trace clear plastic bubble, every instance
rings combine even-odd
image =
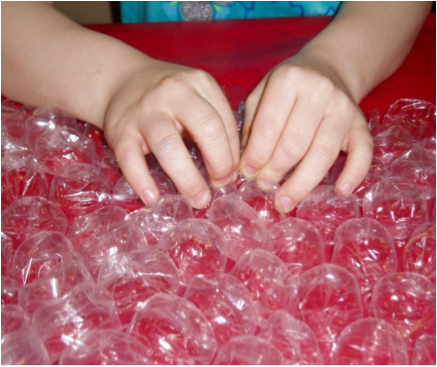
[[[112,190],[112,197],[114,204],[115,204],[123,208],[128,213],[135,211],[141,208],[145,205],[142,201],[134,191],[128,182],[125,177],[121,177],[118,181],[114,186]]]
[[[264,250],[256,249],[247,252],[237,260],[230,274],[240,280],[249,291],[253,299],[262,323],[263,324],[273,311],[288,308],[286,286],[289,275],[287,267],[283,261],[273,254]]]
[[[48,195],[49,188],[47,179],[43,169],[32,155],[21,157],[6,157],[1,159],[1,201],[2,211],[19,198],[25,196],[36,196],[47,197]]]
[[[13,244],[13,248],[17,249],[22,242],[31,236],[42,231],[57,231],[65,234],[67,227],[67,219],[65,215],[57,205],[45,198],[41,197],[23,197],[12,204],[2,212],[1,224],[3,233],[11,238]]]
[[[374,150],[373,155],[383,161],[384,165],[390,166],[392,162],[400,156],[405,152],[409,150],[413,147],[414,140],[407,130],[400,126],[396,125],[390,127],[374,137],[373,140]]]
[[[218,199],[212,204],[208,218],[222,230],[229,246],[229,257],[235,261],[246,252],[252,249],[264,249],[269,250],[271,247],[269,234],[265,225],[254,209],[244,202],[235,197],[223,197]]]
[[[411,364],[416,365],[436,365],[436,339],[435,335],[425,334],[417,338],[415,342],[414,348],[412,353]]]
[[[284,364],[284,361],[281,352],[273,345],[264,339],[254,336],[239,336],[232,339],[227,343],[221,347],[214,361],[214,365],[279,365]]]
[[[145,365],[150,364],[147,356],[141,343],[130,335],[114,330],[104,330],[94,329],[85,333],[77,339],[74,345],[70,345],[65,349],[60,358],[60,365]]]
[[[76,286],[81,283],[92,281],[92,277],[82,263],[77,260],[65,260],[52,268],[47,274],[28,284],[21,288],[18,293],[18,304],[27,312],[31,314],[37,310],[42,305],[54,300],[61,299],[66,295]]]
[[[97,283],[107,289],[114,299],[122,325],[126,325],[130,323],[134,314],[142,305],[144,301],[158,293],[169,293],[176,294],[180,286],[180,277],[178,271],[170,259],[167,254],[154,250],[146,249],[123,254],[114,255],[104,260],[100,269]]]
[[[13,245],[12,241],[10,237],[1,232],[1,273],[2,277],[8,274],[10,270],[12,262],[13,252]]]
[[[8,276],[2,275],[1,278],[1,305],[12,304],[18,304],[18,294],[21,288],[21,284],[16,281]]]
[[[77,217],[91,213],[99,209],[112,203],[110,185],[106,178],[96,167],[86,164],[76,163],[78,164],[72,164],[62,170],[53,178],[50,189],[49,198],[62,209],[71,223]]]
[[[78,254],[66,236],[59,232],[51,231],[46,231],[35,234],[24,241],[14,253],[10,275],[22,285],[30,283],[44,276],[54,267],[58,264],[66,260],[78,258]]]
[[[291,275],[297,276],[313,267],[325,263],[325,255],[324,242],[317,228],[309,222],[298,218],[289,218],[274,225],[270,230],[273,252],[277,256],[287,265]]]
[[[435,135],[436,121],[435,123],[436,108],[433,103],[417,99],[400,99],[390,106],[385,115],[383,121],[383,127],[389,127],[395,125],[401,126],[407,130],[415,139],[420,139],[424,137]]]
[[[32,322],[35,329],[41,338],[46,348],[52,363],[57,363],[60,355],[66,347],[73,344],[86,332],[94,328],[120,330],[120,324],[113,299],[106,290],[91,282],[83,282],[71,290],[65,297],[43,304],[34,312]]]
[[[436,322],[436,294],[435,285],[423,276],[419,274],[410,272],[405,272],[401,273],[389,274],[379,280],[374,287],[372,298],[372,312],[375,317],[385,320],[391,324],[399,334],[403,338],[413,341],[420,335],[424,333],[431,333],[435,334]]]
[[[122,222],[128,218],[127,214],[121,207],[114,205],[109,205],[96,210],[89,214],[78,217],[75,220],[71,225],[68,231],[67,236],[76,248],[81,248],[86,239],[93,235],[93,233],[102,227],[106,227],[117,222]]]
[[[107,155],[110,150],[106,143],[106,142],[103,130],[91,124],[86,123],[83,131],[83,135],[89,139],[94,143],[95,148],[97,157],[100,159]]]
[[[6,126],[10,135],[14,138],[19,140],[23,140],[25,131],[24,128],[24,116],[23,112],[18,109],[2,105],[1,108],[1,122],[2,128]]]
[[[366,313],[369,306],[373,287],[380,278],[387,274],[396,272],[398,267],[398,262],[396,253],[392,239],[385,227],[375,220],[367,218],[360,218],[347,220],[339,226],[335,234],[335,240],[334,249],[332,257],[332,263],[340,266],[350,271],[357,280],[360,287]]]
[[[325,255],[326,261],[330,261],[334,242],[334,234],[339,225],[346,220],[353,218],[357,218],[361,216],[357,199],[353,194],[344,199],[337,195],[333,185],[321,185],[305,198],[299,206],[296,215],[296,217],[313,223],[319,230],[325,242]]]
[[[415,229],[403,251],[402,261],[403,269],[406,271],[415,272],[423,275],[433,282],[435,285],[436,281],[436,223],[426,223],[420,226]]]
[[[178,223],[172,228],[165,232],[159,241],[158,246],[162,251],[166,251],[181,273],[181,280],[187,285],[192,277],[198,275],[203,275],[218,272],[223,272],[227,261],[228,245],[220,229],[209,221],[202,219],[188,219]]]
[[[407,346],[400,336],[397,335],[395,330],[384,320],[373,318],[368,318],[356,321],[349,325],[343,330],[338,338],[334,348],[331,363],[335,365],[404,365],[408,364]]]
[[[278,349],[283,355],[286,364],[293,365],[318,365],[323,364],[323,359],[319,351],[317,338],[311,328],[303,322],[294,318],[286,310],[279,310],[272,313],[265,325],[260,332],[258,336],[268,341]]]
[[[255,210],[266,225],[267,229],[269,229],[275,224],[286,218],[285,217],[284,214],[280,213],[275,209],[274,202],[274,197],[276,190],[280,185],[275,185],[273,189],[268,191],[265,191],[259,188],[256,180],[251,180],[244,183],[239,189],[240,195],[241,193],[242,200],[248,204]]]
[[[152,364],[210,364],[217,348],[217,343],[213,332],[204,315],[190,302],[183,298],[168,294],[157,294],[147,300],[144,304],[136,313],[128,329],[128,333],[137,338],[142,344]]]
[[[243,284],[234,277],[228,274],[219,273],[193,277],[185,292],[184,297],[196,306],[208,320],[214,332],[217,341],[219,345],[223,345],[235,336],[244,335],[254,335],[258,321],[257,313],[250,294]]]

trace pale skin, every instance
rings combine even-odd
[[[259,186],[266,189],[283,179],[289,170],[297,165],[293,175],[276,191],[275,206],[279,211],[288,212],[304,199],[322,180],[341,150],[348,154],[346,165],[335,185],[341,195],[348,196],[366,175],[372,158],[372,141],[358,104],[367,93],[396,70],[408,54],[432,5],[428,2],[345,2],[334,20],[296,55],[272,69],[251,93],[246,102],[243,145],[247,145],[240,159],[240,144],[234,118],[228,102],[214,79],[207,72],[156,60],[115,39],[83,28],[62,15],[45,2],[2,2],[2,96],[33,106],[56,106],[103,129],[107,140],[132,188],[146,204],[153,204],[158,197],[158,190],[149,172],[143,155],[153,152],[182,195],[196,208],[205,207],[211,198],[207,183],[190,158],[180,135],[184,130],[197,142],[205,160],[210,181],[214,186],[223,186],[235,179],[240,170],[248,178],[257,177]]]

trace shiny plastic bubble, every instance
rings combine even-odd
[[[142,342],[152,364],[210,364],[217,348],[217,343],[213,332],[205,316],[190,302],[183,298],[168,294],[157,294],[147,300],[134,316],[127,332]]]
[[[278,349],[283,355],[286,364],[301,365],[316,365],[323,364],[323,359],[319,351],[317,338],[311,328],[303,322],[294,318],[286,310],[279,310],[272,313],[265,325],[260,332],[258,336],[268,341]]]
[[[2,277],[8,274],[10,270],[12,262],[13,250],[13,244],[11,238],[6,235],[2,232],[1,233],[1,273]]]
[[[192,277],[198,275],[203,275],[218,272],[223,272],[227,261],[228,245],[220,229],[209,221],[202,219],[188,219],[178,223],[172,228],[165,232],[159,241],[158,246],[162,251],[166,251],[181,273],[181,280],[187,285]]]
[[[21,284],[16,281],[8,276],[2,274],[1,279],[1,305],[10,304],[18,304],[18,294],[21,288]]]
[[[280,351],[273,345],[264,339],[254,336],[239,336],[232,339],[227,343],[221,347],[214,361],[214,365],[279,365],[284,364],[284,360]]]
[[[373,140],[374,150],[373,155],[383,161],[384,165],[390,166],[391,163],[405,152],[409,150],[413,147],[414,140],[407,130],[402,127],[398,125],[395,125],[390,127],[374,137]]]
[[[229,246],[229,252],[228,256],[235,261],[246,252],[252,249],[261,249],[270,250],[271,246],[270,241],[269,234],[265,225],[254,209],[244,202],[235,197],[223,197],[215,200],[211,207],[208,219],[220,228],[224,234]]]
[[[215,334],[218,344],[222,345],[229,341],[233,337],[241,335],[254,335],[258,322],[258,318],[255,307],[251,295],[241,282],[231,275],[222,273],[216,273],[203,276],[197,276],[192,279],[185,292],[184,297],[195,305],[208,320]]]
[[[436,365],[436,339],[435,335],[425,334],[416,339],[413,351],[411,360],[411,364],[416,365]]]
[[[356,321],[349,325],[342,331],[335,344],[333,351],[331,363],[335,365],[404,365],[408,364],[407,346],[403,340],[390,325],[384,320],[373,318],[367,318]]]

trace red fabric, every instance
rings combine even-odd
[[[298,52],[301,48],[329,23],[331,17],[308,17],[304,18],[290,18],[189,22],[152,23],[97,25],[88,27],[121,40],[130,45],[155,58],[206,70],[212,74],[224,89],[234,110],[256,85],[263,76],[275,65]],[[378,86],[362,101],[361,106],[364,111],[375,108],[384,113],[398,98],[414,98],[423,99],[435,103],[436,97],[436,18],[435,13],[429,16],[410,54],[401,67],[389,78]]]

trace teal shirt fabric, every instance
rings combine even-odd
[[[205,9],[205,13],[209,14],[208,19],[214,20],[237,19],[264,18],[287,17],[293,17],[335,15],[340,5],[341,1],[206,1],[201,4]],[[187,2],[179,1],[120,1],[122,23],[156,22],[169,21],[180,21],[187,20],[186,10]]]

